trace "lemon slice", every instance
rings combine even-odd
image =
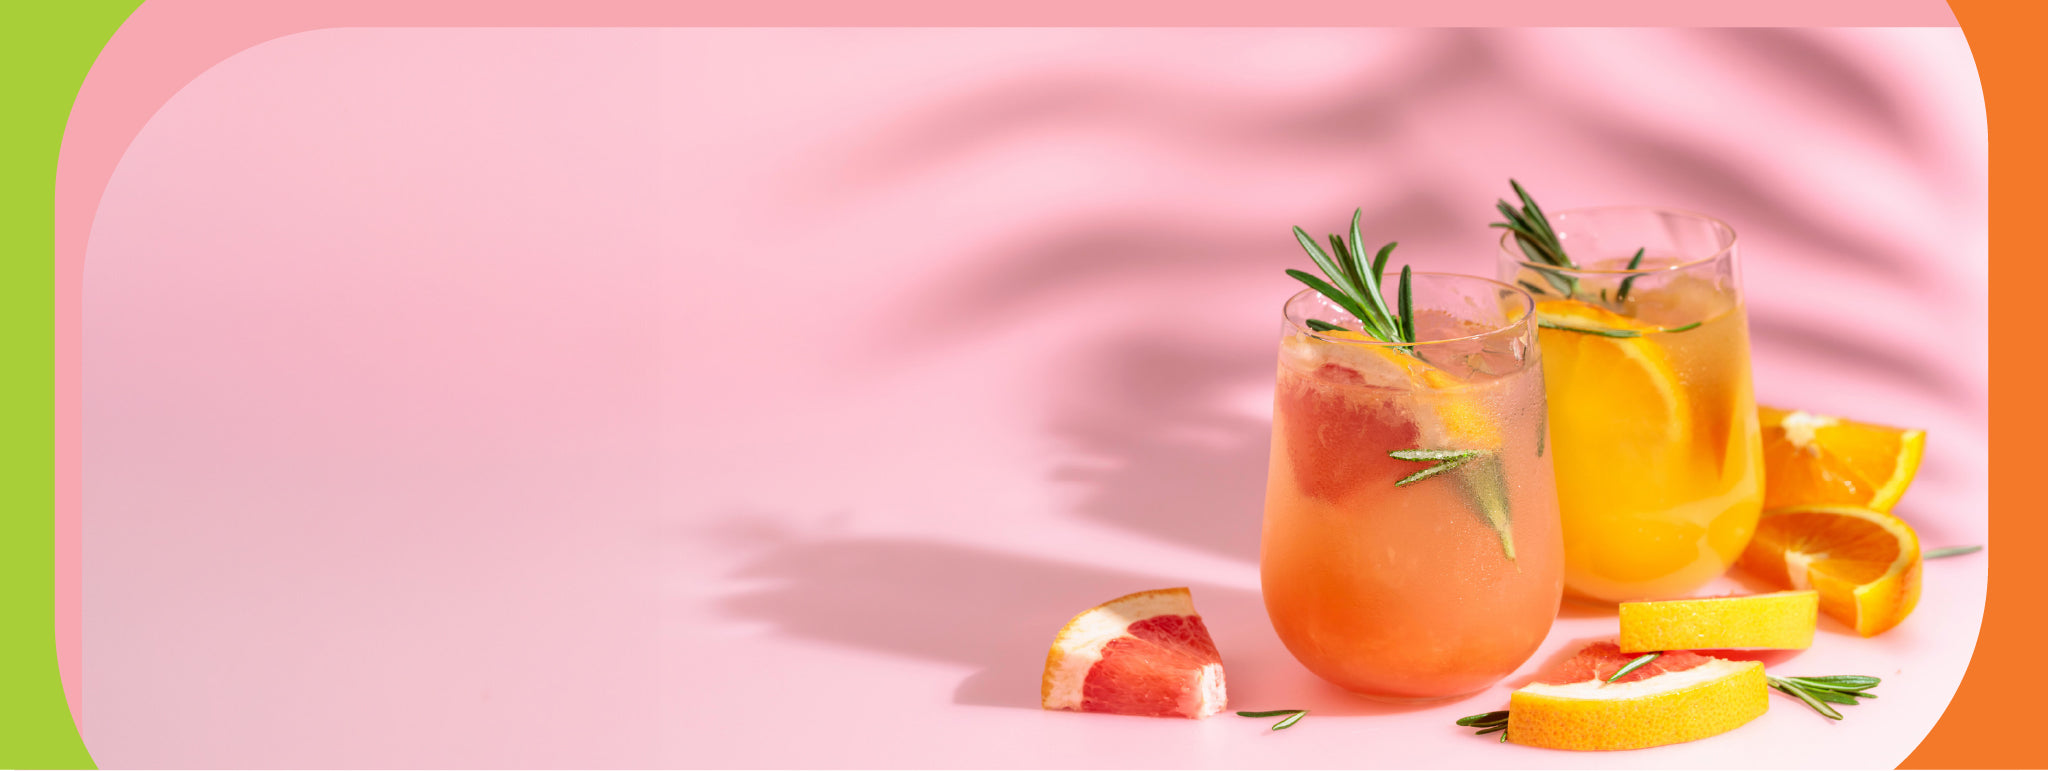
[[[1619,605],[1620,649],[1623,653],[1700,649],[1805,649],[1810,647],[1817,624],[1818,594],[1812,590],[1769,593],[1759,595],[1646,602],[1624,602]]]

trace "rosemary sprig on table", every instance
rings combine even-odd
[[[1243,717],[1262,718],[1284,716],[1288,716],[1272,726],[1271,730],[1283,730],[1292,726],[1308,714],[1308,710],[1302,709],[1291,709],[1289,710],[1254,711],[1240,711],[1235,714]]]
[[[1391,343],[1416,343],[1412,304],[1411,267],[1403,266],[1396,294],[1398,309],[1388,306],[1384,296],[1384,275],[1388,259],[1398,243],[1388,242],[1369,261],[1365,256],[1361,226],[1363,212],[1361,208],[1354,212],[1348,243],[1341,235],[1329,235],[1331,251],[1326,253],[1301,227],[1292,228],[1297,240],[1325,275],[1327,281],[1301,270],[1287,269],[1287,274],[1320,293],[1359,320],[1364,332],[1379,341]],[[1308,324],[1313,331],[1348,331],[1341,326],[1317,319],[1309,319]],[[1400,350],[1413,353],[1412,347],[1404,346]]]
[[[1866,692],[1881,682],[1879,678],[1860,676],[1781,677],[1767,675],[1767,681],[1770,687],[1797,698],[1823,716],[1840,721],[1843,716],[1828,704],[1857,705],[1857,698],[1877,698]]]
[[[1505,733],[1508,723],[1509,711],[1503,710],[1460,718],[1455,722],[1459,726],[1479,729],[1473,735],[1484,735],[1492,733],[1501,733],[1499,742],[1504,743],[1508,740]]]

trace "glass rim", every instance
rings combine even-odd
[[[1282,304],[1283,321],[1299,333],[1328,342],[1373,347],[1414,347],[1435,345],[1479,339],[1499,334],[1518,326],[1525,326],[1535,317],[1535,299],[1526,290],[1497,280],[1466,274],[1439,272],[1412,272],[1414,277],[1440,277],[1488,284],[1511,293],[1520,300],[1519,314],[1499,325],[1468,335],[1419,341],[1413,343],[1380,341],[1375,339],[1336,338],[1308,328],[1305,323],[1296,321],[1287,310],[1297,300],[1305,296],[1312,295],[1329,300],[1316,289],[1304,288],[1289,296]]]
[[[1569,268],[1528,260],[1525,254],[1515,259],[1516,264],[1568,275],[1611,276],[1646,275],[1686,269],[1713,263],[1733,254],[1739,240],[1736,230],[1725,221],[1713,216],[1689,210],[1671,207],[1640,205],[1608,205],[1565,209],[1552,212],[1552,216],[1561,217],[1576,213],[1615,211],[1628,211],[1673,214],[1708,222],[1726,235],[1726,243],[1709,255],[1672,265],[1632,269],[1601,269]],[[1509,241],[1516,233],[1505,229],[1498,242],[1501,253],[1513,257],[1520,251],[1509,251]]]

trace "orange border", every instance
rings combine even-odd
[[[2048,178],[2047,154],[2038,138],[2048,135],[2048,113],[2038,100],[2048,76],[2038,36],[2048,12],[2041,3],[2024,0],[1950,0],[1950,5],[1972,49],[1984,93],[1990,137],[1990,363],[1990,477],[2011,479],[2048,460],[2048,449],[2025,440],[2043,425],[2044,403],[2013,397],[2019,384],[2041,382],[2048,370],[2037,356],[2020,354],[2001,330],[2028,328],[2020,293],[2048,280],[2048,258],[2030,252],[2026,230],[2048,203],[2040,181]],[[2036,677],[2023,674],[2038,652],[2037,641],[2048,637],[2048,621],[2028,599],[2030,587],[2048,586],[2048,562],[2026,552],[2032,544],[2048,542],[2048,518],[2038,515],[2020,487],[1993,485],[1989,493],[1996,544],[2016,551],[1991,551],[1986,612],[1975,655],[1951,706],[1901,768],[2040,768],[2048,765],[2048,749],[2027,709],[2044,701]]]

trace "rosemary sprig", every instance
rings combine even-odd
[[[1397,487],[1415,483],[1454,469],[1474,458],[1489,451],[1483,450],[1438,450],[1413,449],[1391,451],[1389,456],[1401,460],[1426,462],[1435,461],[1434,465],[1417,472],[1396,482]]]
[[[1510,179],[1511,186],[1522,203],[1522,207],[1518,209],[1506,200],[1497,200],[1497,208],[1507,221],[1500,223],[1490,223],[1490,227],[1499,227],[1512,232],[1525,256],[1532,262],[1538,262],[1569,269],[1578,269],[1577,264],[1568,256],[1540,207],[1516,180]]]
[[[1507,739],[1505,732],[1508,724],[1509,711],[1503,710],[1460,718],[1456,722],[1457,726],[1481,729],[1476,731],[1474,735],[1485,735],[1497,732],[1501,733],[1500,742],[1505,743]]]
[[[1293,228],[1294,236],[1327,279],[1317,277],[1304,271],[1289,269],[1286,273],[1321,294],[1358,319],[1366,334],[1382,342],[1413,344],[1416,340],[1412,309],[1411,268],[1403,266],[1396,293],[1399,312],[1389,307],[1385,298],[1383,278],[1388,260],[1397,243],[1386,243],[1369,261],[1364,253],[1361,208],[1354,211],[1348,244],[1343,236],[1330,234],[1327,254],[1300,226]],[[1343,327],[1313,318],[1308,325],[1315,331],[1347,331]],[[1413,347],[1404,345],[1399,350],[1413,354]]]
[[[1510,183],[1522,205],[1519,209],[1505,200],[1497,200],[1496,207],[1508,221],[1489,224],[1512,232],[1526,259],[1523,265],[1539,274],[1564,297],[1577,299],[1581,292],[1579,279],[1563,271],[1579,269],[1579,265],[1566,254],[1562,244],[1540,207],[1516,180],[1510,179]],[[1642,332],[1538,322],[1546,328],[1621,338],[1641,337]],[[1618,306],[1626,302],[1636,280],[1644,274],[1632,273],[1622,280],[1610,299],[1607,290],[1603,288],[1598,295],[1602,305]],[[1634,272],[1639,269],[1646,255],[1646,247],[1637,249],[1625,269]],[[1537,295],[1551,294],[1529,281],[1519,281],[1520,285]],[[1702,325],[1697,322],[1684,326],[1654,330],[1660,332],[1683,332]]]
[[[1981,545],[1972,545],[1968,546],[1947,547],[1924,552],[1922,556],[1922,560],[1938,559],[1969,554],[1983,550],[1985,547]]]
[[[1397,487],[1409,485],[1467,466],[1472,467],[1460,476],[1460,491],[1476,515],[1499,535],[1505,557],[1513,561],[1516,556],[1513,540],[1505,474],[1494,451],[1482,449],[1454,450],[1407,449],[1391,451],[1388,456],[1401,460],[1435,464],[1395,482]]]
[[[1695,322],[1677,327],[1651,329],[1644,331],[1570,325],[1539,318],[1538,325],[1543,328],[1617,338],[1636,338],[1654,332],[1673,333],[1687,331],[1701,326],[1704,322]]]
[[[1240,711],[1235,713],[1241,717],[1262,718],[1282,716],[1288,716],[1272,726],[1270,730],[1283,730],[1294,725],[1309,713],[1306,709],[1294,709],[1292,710],[1251,711]]]
[[[1633,283],[1642,274],[1634,274],[1625,278],[1621,283],[1614,297],[1614,302],[1618,304],[1625,301]],[[1646,252],[1646,248],[1639,248],[1625,269],[1631,271],[1637,270]]]
[[[1661,656],[1663,652],[1650,652],[1629,662],[1604,681],[1608,683],[1612,683],[1621,678],[1652,662]]]
[[[1828,704],[1856,705],[1858,698],[1877,698],[1866,692],[1881,682],[1879,678],[1858,676],[1780,677],[1767,675],[1767,682],[1770,687],[1799,699],[1820,714],[1834,720],[1841,720],[1843,715]]]

